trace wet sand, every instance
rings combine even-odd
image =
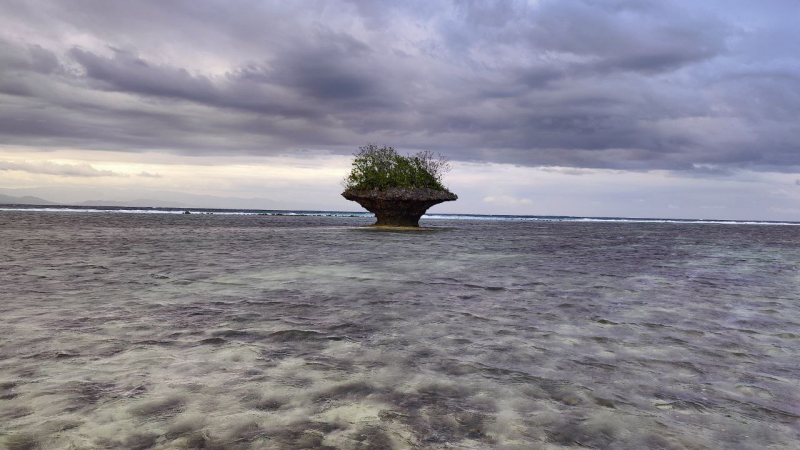
[[[2,211],[0,223],[0,449],[171,448],[278,449],[491,448],[514,449],[602,448],[617,449],[797,449],[800,443],[800,227],[704,224],[522,222],[468,220],[425,222],[437,232],[381,232],[362,228],[372,219],[314,217],[178,215]]]

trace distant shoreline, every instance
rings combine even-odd
[[[216,215],[236,215],[310,217],[373,218],[373,214],[366,212],[344,211],[284,210],[201,208],[132,207],[116,206],[83,206],[61,205],[30,205],[0,204],[0,211],[63,212],[77,212],[147,214],[183,214],[186,210],[195,215],[211,214]],[[433,214],[425,214],[422,219],[439,220],[463,220],[508,221],[587,222],[612,223],[664,223],[687,224],[720,224],[743,225],[773,225],[800,226],[800,222],[782,221],[734,220],[700,219],[642,218],[628,217],[597,217],[561,216],[505,215],[468,214]]]

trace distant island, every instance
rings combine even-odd
[[[23,196],[19,197],[0,194],[0,205],[21,205],[44,206],[49,206],[56,205],[56,203],[48,201],[38,197],[30,196]]]
[[[355,153],[352,170],[343,181],[345,191],[341,194],[344,198],[358,203],[377,217],[374,226],[403,227],[418,227],[421,216],[432,206],[447,201],[455,201],[458,197],[442,184],[443,175],[451,168],[446,159],[426,150],[410,156],[402,156],[392,147],[379,147],[375,144],[368,144]]]

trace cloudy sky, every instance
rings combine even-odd
[[[109,194],[152,198],[164,191],[228,197],[267,198],[314,209],[359,209],[338,196],[351,152],[368,142],[391,145],[402,151],[435,150],[455,161],[447,183],[461,200],[436,207],[439,212],[800,220],[800,29],[796,25],[800,4],[795,0],[652,0],[402,1],[68,1],[2,0],[0,4],[0,188],[47,188],[86,192],[84,200]]]

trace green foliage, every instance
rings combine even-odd
[[[400,156],[393,147],[379,147],[375,144],[367,144],[354,154],[353,168],[347,177],[343,181],[344,189],[365,190],[386,190],[392,188],[427,188],[444,191],[449,191],[442,185],[442,175],[451,169],[447,160],[440,155],[434,156],[434,152],[424,151],[408,156]]]

